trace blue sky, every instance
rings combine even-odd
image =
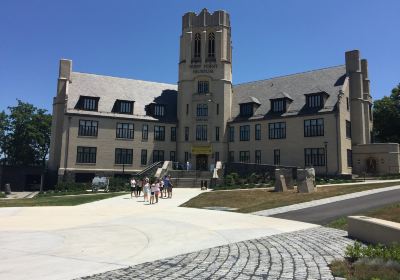
[[[185,0],[133,1],[71,0],[67,1],[49,0],[1,0],[0,5],[0,110],[15,104],[17,98],[51,111],[52,99],[56,92],[59,58],[72,58],[74,71],[84,72],[146,80],[173,83],[177,83],[179,37],[181,29],[181,16],[188,11],[200,12],[205,6],[211,11],[221,9],[228,11],[231,15],[233,50],[233,79],[235,84],[343,64],[345,50],[359,49],[363,57],[368,59],[370,73],[372,96],[378,98],[390,94],[391,89],[400,83],[400,23],[399,19],[400,1],[345,0],[329,1],[312,0],[240,1],[203,1]]]

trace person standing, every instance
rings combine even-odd
[[[154,183],[152,183],[150,189],[151,193],[150,194],[150,204],[154,204],[155,194],[156,188],[156,184]]]
[[[168,198],[172,198],[172,192],[173,184],[172,184],[170,175],[168,175],[166,180],[167,186]]]
[[[149,202],[150,187],[149,180],[148,178],[145,178],[144,182],[145,180],[145,183],[143,188],[144,196],[144,202],[147,202],[145,201]]]
[[[133,196],[133,192],[135,195],[135,197],[137,197],[136,192],[136,181],[133,176],[130,181],[131,199]]]
[[[155,198],[155,203],[158,203],[158,199],[160,192],[160,179],[157,179],[156,183],[155,184],[154,194]]]
[[[140,197],[142,189],[143,183],[143,179],[139,182],[141,183],[137,182],[135,192],[136,192],[135,196],[138,197]]]

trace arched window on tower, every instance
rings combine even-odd
[[[208,37],[208,58],[213,59],[215,59],[215,35],[214,33],[210,33]]]
[[[199,60],[201,56],[201,35],[198,33],[195,34],[194,47],[194,56],[195,60]]]

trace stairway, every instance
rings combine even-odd
[[[188,170],[190,171],[182,170],[172,170],[168,172],[171,176],[171,180],[174,187],[189,188],[200,188],[201,186],[201,181],[203,180],[207,181],[208,188],[210,185],[210,181],[212,177],[212,172],[208,171],[202,171]]]

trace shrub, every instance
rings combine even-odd
[[[67,182],[59,182],[55,187],[55,191],[58,192],[78,193],[86,192],[86,190],[91,189],[91,188],[90,184],[83,183]]]
[[[252,173],[248,178],[248,183],[250,184],[254,184],[258,182],[259,181],[259,177],[256,173]]]
[[[400,263],[400,244],[394,244],[390,246],[384,246],[380,244],[374,245],[362,246],[359,242],[355,242],[353,246],[349,245],[346,247],[345,256],[352,262],[356,261],[362,258],[378,258],[382,259],[386,261],[395,261]]]
[[[240,184],[240,178],[238,174],[236,173],[230,173],[230,177],[231,175],[233,179],[235,184]]]
[[[0,193],[0,198],[5,198],[6,197],[5,193],[1,192]]]
[[[235,185],[235,181],[233,176],[231,175],[227,175],[225,178],[225,185],[230,187]]]
[[[130,189],[129,179],[117,177],[113,177],[109,179],[109,189],[107,189],[111,192],[127,191],[131,190]]]

